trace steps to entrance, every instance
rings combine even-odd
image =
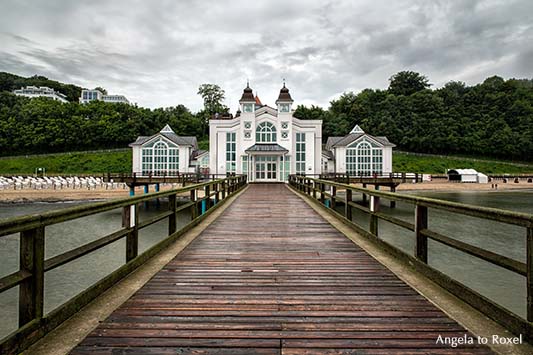
[[[77,354],[125,353],[130,354],[376,354],[424,353],[439,354],[458,353],[479,354],[491,353],[489,348],[476,345],[460,345],[455,348],[437,341],[439,335],[444,338],[464,338],[472,335],[335,229],[285,186],[280,184],[259,184],[251,186],[208,228],[132,297],[96,328],[72,353]]]

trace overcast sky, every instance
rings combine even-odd
[[[273,105],[284,77],[296,104],[315,104],[327,107],[330,101],[346,91],[359,91],[365,88],[387,88],[390,75],[402,70],[412,70],[425,74],[436,88],[453,79],[475,85],[489,76],[533,78],[533,0],[476,1],[472,0],[339,1],[281,0],[215,1],[171,0],[143,1],[0,0],[0,70],[26,76],[38,74],[60,81],[91,88],[102,85],[109,93],[123,94],[141,106],[154,108],[183,104],[195,112],[203,106],[196,92],[201,83],[216,83],[226,91],[226,103],[234,112],[247,79],[264,103]]]

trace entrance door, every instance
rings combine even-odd
[[[277,169],[277,156],[256,156],[255,159],[256,160],[255,165],[255,181],[277,181],[278,176]]]

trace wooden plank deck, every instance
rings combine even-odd
[[[435,343],[438,335],[459,337],[469,333],[331,226],[304,202],[284,185],[253,185],[192,243],[124,304],[94,330],[72,353],[77,354],[266,354],[440,354],[457,353],[470,354],[491,353],[487,347],[465,346],[455,348]]]

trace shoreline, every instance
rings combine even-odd
[[[31,189],[21,190],[0,190],[0,204],[48,203],[74,203],[82,201],[87,203],[92,202],[99,202],[111,199],[125,198],[129,197],[129,189],[112,189],[98,188],[89,190],[85,189],[76,189],[64,188],[66,189],[54,190],[47,189],[41,190],[35,190]],[[521,183],[498,183],[498,189],[491,188],[491,184],[436,182],[424,182],[415,184],[411,183],[405,183],[398,186],[396,191],[400,193],[411,193],[419,191],[424,192],[440,192],[444,193],[465,192],[496,192],[519,191],[533,191],[533,183],[519,182]],[[166,185],[161,184],[161,191],[168,190],[173,188],[172,184]],[[135,192],[136,196],[144,194],[143,187],[138,187]],[[388,188],[384,187],[382,191],[388,191]],[[361,187],[361,184],[354,184],[354,186]],[[369,188],[374,188],[370,184]]]

